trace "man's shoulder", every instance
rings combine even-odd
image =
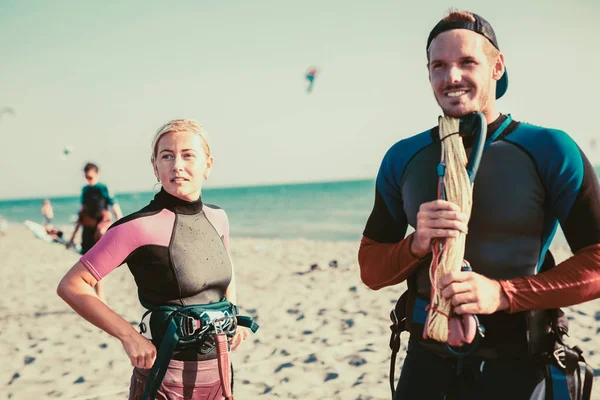
[[[547,153],[573,153],[574,156],[579,154],[578,148],[575,142],[569,134],[563,130],[559,129],[542,126],[526,122],[519,122],[518,126],[507,137],[508,140],[527,148],[530,152],[551,155]]]
[[[400,140],[393,144],[387,151],[384,157],[384,160],[392,161],[396,162],[401,161],[408,162],[416,153],[433,143],[432,134],[433,127],[424,131]]]
[[[94,186],[99,189],[106,190],[108,190],[108,186],[102,182],[97,182]]]
[[[101,182],[99,182],[94,186],[97,187],[100,192],[105,196],[109,198],[113,198],[114,197],[114,193],[109,189],[108,185],[105,184]]]
[[[560,129],[552,128],[521,122],[518,127],[504,139],[509,142],[513,143],[528,153],[538,168],[540,175],[547,183],[551,182],[558,183],[570,180],[574,182],[580,182],[583,177],[584,171],[584,157],[579,147],[569,134]]]
[[[560,129],[543,126],[523,121],[519,121],[518,125],[514,132],[517,132],[531,134],[540,134],[561,135],[568,135],[566,132]]]

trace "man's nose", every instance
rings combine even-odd
[[[448,68],[446,78],[446,82],[449,84],[454,84],[461,81],[462,77],[462,70],[459,68],[455,66],[450,66],[452,67]]]

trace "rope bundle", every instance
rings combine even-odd
[[[448,342],[448,325],[452,312],[451,302],[443,297],[439,288],[439,280],[448,273],[460,271],[463,264],[466,238],[466,234],[460,232],[457,237],[438,239],[432,242],[433,259],[429,270],[431,286],[431,301],[428,312],[428,323],[426,329],[426,335],[430,338],[442,342]],[[457,134],[461,120],[449,117],[439,117],[439,125],[441,148],[441,163],[445,165],[445,173],[438,185],[438,199],[442,198],[459,206],[462,212],[466,214],[468,222],[471,214],[472,202],[472,186],[466,168],[468,160],[463,144],[461,136]]]

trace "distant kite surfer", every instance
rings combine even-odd
[[[309,82],[309,84],[307,88],[307,93],[311,93],[314,83],[315,78],[318,73],[318,69],[314,67],[312,67],[306,72],[305,77]]]

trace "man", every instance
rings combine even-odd
[[[358,255],[362,281],[374,290],[408,281],[406,316],[407,330],[411,333],[406,356],[394,399],[544,399],[544,391],[553,391],[555,399],[573,389],[571,374],[561,382],[549,384],[548,359],[538,354],[552,354],[546,329],[559,308],[581,303],[600,297],[600,186],[595,172],[583,153],[565,132],[521,123],[496,110],[496,100],[507,91],[508,81],[504,60],[491,25],[482,18],[469,12],[452,11],[431,30],[426,46],[429,78],[437,102],[445,116],[459,118],[479,111],[486,116],[489,145],[484,152],[473,188],[473,203],[470,221],[455,204],[437,198],[437,169],[440,159],[439,131],[436,127],[396,143],[386,153],[377,176],[375,204],[364,231]],[[459,351],[474,351],[466,356],[443,343],[422,337],[431,290],[429,275],[432,239],[457,237],[460,231],[467,234],[465,256],[474,271],[450,273],[441,278],[439,291],[453,304],[455,314],[476,314],[485,331],[478,342]],[[574,255],[556,266],[548,248],[559,223]],[[462,141],[467,149],[473,144],[466,136]],[[408,225],[415,227],[415,232],[405,237]]]
[[[78,214],[79,216],[75,229],[67,247],[72,246],[75,237],[80,227],[83,226],[81,240],[81,255],[85,254],[102,236],[106,231],[113,221],[109,211],[109,207],[117,220],[122,218],[122,212],[119,205],[111,194],[107,186],[99,181],[99,170],[96,164],[91,163],[87,163],[84,168],[84,177],[88,184],[82,188],[81,201],[82,206]],[[97,295],[104,300],[102,283],[100,281],[95,287]]]

